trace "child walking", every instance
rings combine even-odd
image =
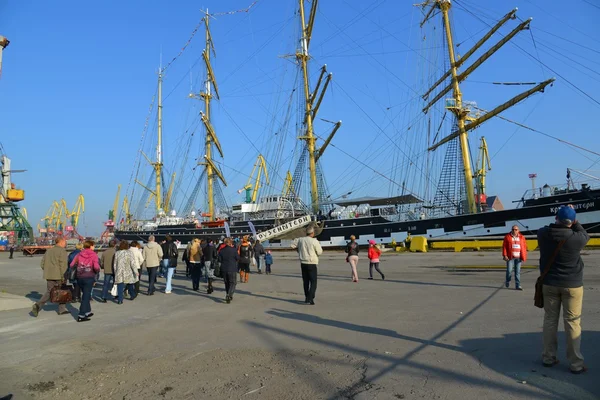
[[[379,258],[381,251],[376,245],[375,240],[370,240],[369,242],[368,257],[370,261],[369,268],[369,276],[370,274],[369,280],[373,280],[373,267],[379,272],[383,280],[385,280],[385,276],[382,272],[379,267],[379,262],[380,262]]]
[[[271,266],[273,263],[273,258],[271,252],[271,250],[268,250],[265,256],[266,272],[266,274],[271,274]]]

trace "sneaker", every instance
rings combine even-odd
[[[227,296],[226,299],[226,303],[229,304],[230,304],[231,300],[229,296]]]
[[[32,313],[34,317],[38,317],[39,311],[39,306],[36,304],[35,303],[32,307]]]
[[[510,282],[505,282],[505,287],[508,288],[509,288],[509,286]]]
[[[523,288],[521,287],[516,287],[516,290],[521,291],[523,291]]]
[[[78,316],[77,321],[78,322],[84,322],[89,321],[91,320],[87,317],[82,317]]]
[[[86,315],[87,318],[91,318],[94,314],[95,313],[91,312],[87,314]]]
[[[583,366],[582,369],[578,370],[570,370],[571,373],[576,374],[580,374],[584,373],[588,371],[588,368],[585,366]]]
[[[543,365],[544,367],[549,368],[554,366],[558,364],[559,364],[559,360],[555,359],[552,363],[545,363],[544,361]]]
[[[373,278],[371,277],[369,277],[368,280],[373,280]]]
[[[163,293],[167,294],[171,294],[173,292],[170,291],[166,291]]]

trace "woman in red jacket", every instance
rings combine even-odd
[[[382,272],[379,267],[379,259],[381,251],[376,245],[375,240],[370,240],[369,242],[368,257],[370,261],[369,268],[369,273],[370,277],[367,279],[372,280],[374,275],[372,273],[374,268],[380,273],[382,280],[385,280],[385,276]]]
[[[525,237],[519,232],[519,228],[515,224],[512,228],[511,232],[504,237],[502,255],[507,264],[505,285],[508,289],[511,280],[513,267],[515,271],[515,278],[516,290],[523,290],[520,284],[520,273],[521,263],[526,261],[527,257],[527,246]]]

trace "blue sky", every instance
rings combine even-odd
[[[149,106],[156,89],[156,75],[162,50],[163,65],[177,55],[201,17],[201,7],[216,13],[247,8],[252,0],[154,2],[0,1],[0,33],[12,40],[4,55],[2,76],[0,80],[0,139],[15,168],[28,171],[13,177],[18,186],[26,190],[25,205],[34,228],[54,200],[65,199],[71,208],[80,192],[86,197],[86,211],[80,222],[80,233],[99,235],[120,183],[124,193],[129,186]],[[418,30],[419,11],[410,2],[333,0],[321,2],[311,45],[313,82],[323,62],[335,76],[319,116],[330,121],[343,120],[343,125],[322,161],[334,199],[351,190],[355,196],[397,193],[401,180],[422,191],[424,174],[402,159],[423,160],[425,118],[419,111],[423,104],[414,99],[444,67],[431,67],[442,42]],[[560,73],[555,85],[506,113],[506,117],[593,150],[598,150],[597,104],[570,86],[566,80],[600,101],[600,53],[598,20],[600,9],[591,2],[575,0],[567,7],[557,0],[518,0],[481,4],[472,0],[453,1],[454,36],[464,49],[485,33],[487,25],[516,6],[521,19],[533,16],[532,30],[520,33],[512,44],[506,45],[463,84],[464,100],[475,100],[480,108],[488,110],[529,87],[496,86],[488,82],[539,82]],[[298,28],[295,0],[259,0],[249,13],[216,16],[210,23],[217,52],[214,66],[222,99],[215,103],[213,119],[226,156],[220,162],[229,185],[224,192],[230,203],[242,200],[236,191],[245,184],[259,149],[279,168],[271,173],[275,191],[292,158],[293,119],[280,163],[274,162],[275,131],[285,122],[286,100],[290,96],[295,67],[284,55],[295,52]],[[598,157],[574,150],[551,139],[498,119],[481,126],[471,137],[472,153],[476,158],[478,136],[485,135],[493,157],[487,193],[499,195],[507,207],[531,186],[526,174],[536,171],[539,183],[563,184],[567,166],[585,171]],[[187,97],[190,91],[198,92],[203,73],[197,60],[204,46],[202,28],[181,56],[166,72],[164,88],[165,165],[167,172],[180,171],[182,148],[193,128],[200,105]],[[192,140],[182,192],[194,185],[190,167],[202,153],[199,129]],[[143,151],[149,151],[155,131],[155,112],[151,117]],[[325,137],[330,129],[327,122],[317,121],[316,132]],[[439,167],[444,153],[432,155],[431,169]],[[508,33],[519,21],[511,21],[501,32]],[[600,175],[598,163],[588,173]],[[524,52],[542,59],[543,67]]]

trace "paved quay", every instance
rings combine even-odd
[[[541,336],[543,311],[533,306],[533,289],[538,270],[522,270],[523,292],[504,288],[504,271],[478,267],[504,265],[498,252],[383,254],[381,266],[387,279],[368,281],[368,261],[364,250],[359,261],[359,283],[352,283],[350,269],[342,252],[326,252],[320,261],[316,306],[305,305],[299,264],[293,252],[274,253],[273,276],[252,274],[248,284],[239,284],[231,305],[224,303],[223,283],[218,281],[213,295],[192,292],[191,283],[178,269],[172,294],[142,295],[123,304],[92,302],[93,320],[81,324],[75,321],[78,304],[69,305],[70,315],[57,316],[56,305],[47,304],[37,319],[30,315],[31,302],[40,298],[45,286],[39,266],[40,256],[9,259],[7,253],[0,253],[0,395],[15,393],[14,399],[388,399],[564,399],[583,400],[600,398],[600,309],[600,250],[585,251],[584,297],[582,351],[590,371],[578,376],[568,372],[562,321],[559,336],[559,365],[545,369],[541,364]],[[529,265],[537,265],[539,253],[531,251]],[[146,287],[146,275],[142,278],[142,293]],[[158,289],[164,289],[164,280],[159,279]]]

